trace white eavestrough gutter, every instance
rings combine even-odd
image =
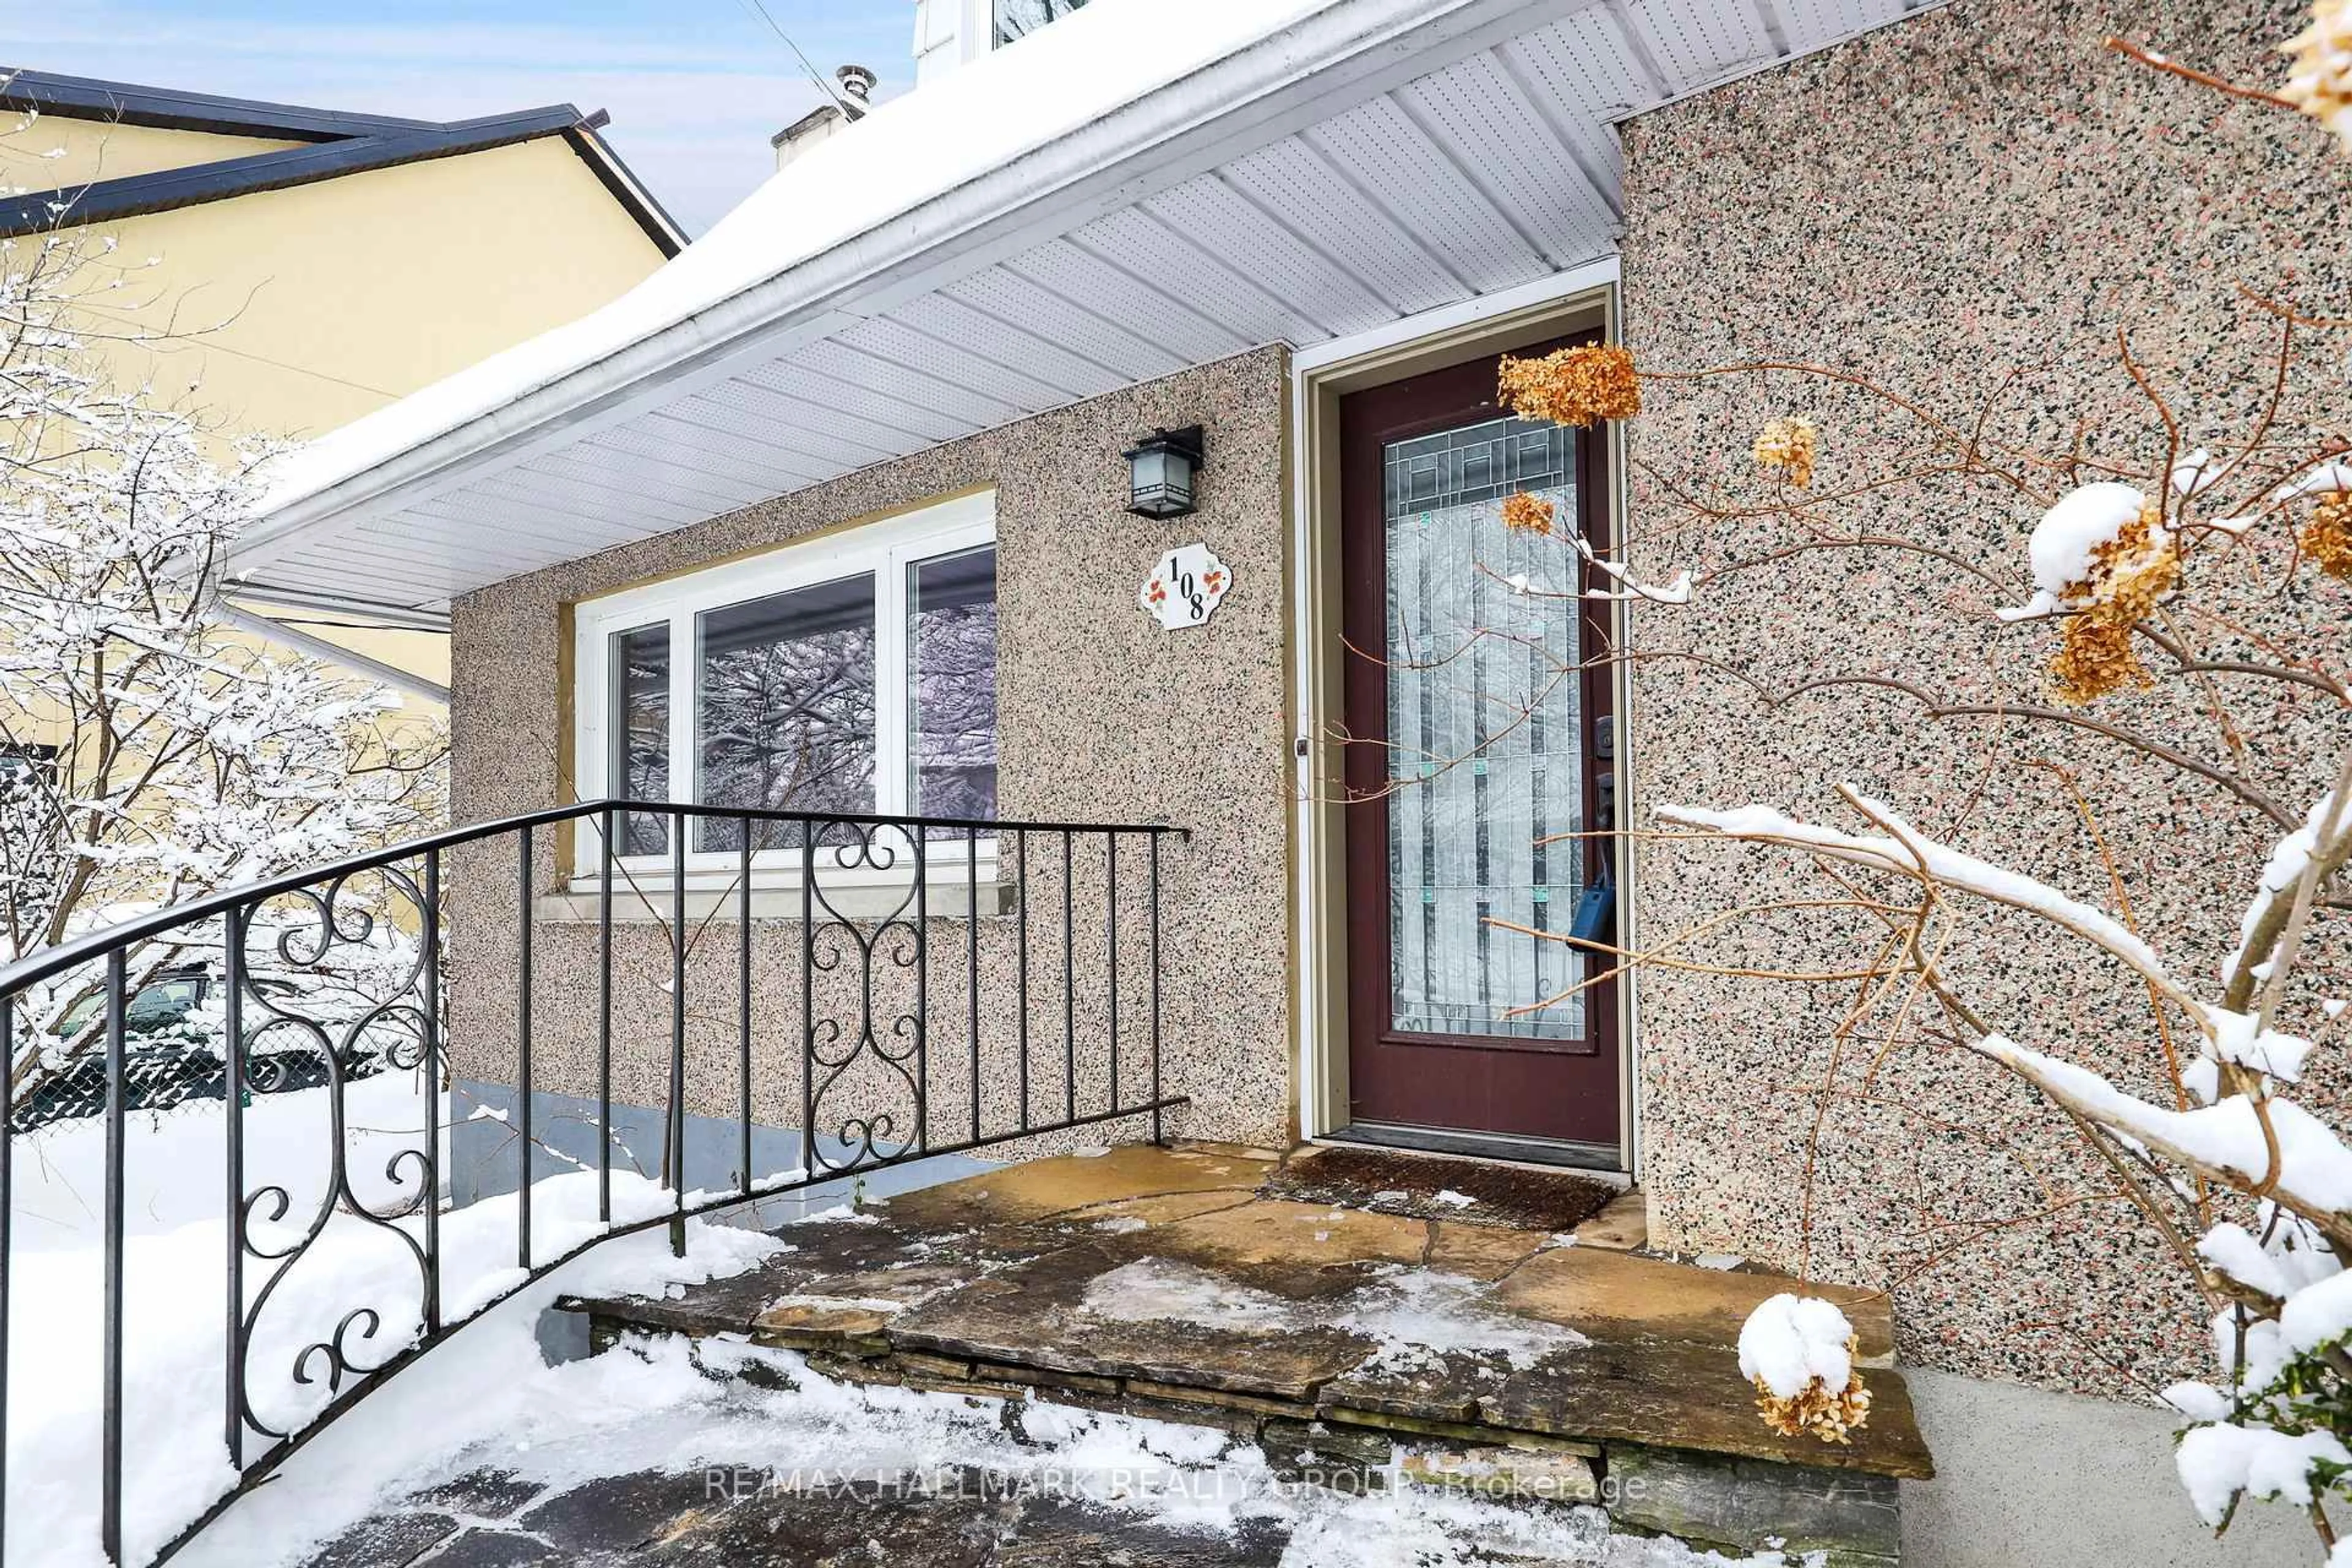
[[[247,632],[290,647],[325,662],[353,669],[406,694],[447,705],[450,689],[391,664],[367,656],[298,627],[229,603],[220,605],[221,616]]]
[[[1600,0],[1346,0],[1118,108],[1074,132],[988,171],[651,335],[272,511],[249,530],[231,563],[240,575],[294,548],[307,531],[328,519],[398,510],[490,468],[523,460],[535,447],[617,421],[671,396],[680,381],[721,379],[740,358],[774,356],[1159,190],[1433,68],[1428,57],[1444,49],[1454,58],[1600,4]]]

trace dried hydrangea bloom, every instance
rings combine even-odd
[[[1818,453],[1818,431],[1812,420],[1806,416],[1777,417],[1765,424],[1753,447],[1753,458],[1763,467],[1780,471],[1792,486],[1809,487]]]
[[[2030,618],[2084,602],[2098,552],[2147,516],[2149,502],[2140,489],[2112,480],[2081,485],[2056,500],[2034,526],[2028,550],[2035,594],[2032,601],[2020,610],[2003,613],[2009,618]]]
[[[1866,1426],[1871,1397],[1858,1372],[1852,1373],[1843,1388],[1833,1392],[1817,1378],[1794,1397],[1785,1398],[1775,1394],[1759,1379],[1758,1407],[1768,1427],[1785,1436],[1799,1436],[1809,1433],[1822,1441],[1851,1446],[1850,1431]]]
[[[2319,500],[2299,538],[2303,551],[2327,574],[2352,580],[2352,492],[2336,491]]]
[[[2339,138],[2347,151],[2352,151],[2352,0],[2315,0],[2311,26],[2282,47],[2292,58],[2289,77],[2278,94]]]
[[[1555,513],[1554,504],[1550,501],[1526,492],[1519,492],[1507,497],[1502,503],[1501,519],[1507,528],[1548,536],[1552,531]]]
[[[1843,1311],[1829,1300],[1782,1293],[1759,1303],[1744,1324],[1738,1341],[1738,1365],[1759,1393],[1758,1407],[1768,1426],[1786,1436],[1811,1433],[1825,1442],[1850,1443],[1849,1431],[1865,1426],[1871,1399],[1855,1364],[1859,1341]]]
[[[2179,583],[2181,563],[2177,542],[2157,507],[2148,504],[2116,538],[2093,551],[2088,576],[2083,587],[2091,606],[2127,625],[2144,618]]]
[[[2068,618],[2051,668],[2052,694],[2059,702],[2078,707],[2120,690],[2152,686],[2152,678],[2138,658],[2133,640],[2133,620],[2116,618],[2095,609]]]
[[[1559,351],[1538,358],[1520,359],[1504,355],[1499,364],[1498,398],[1505,407],[1522,417],[1579,426],[1630,417],[1641,410],[1640,391],[1631,352],[1616,345],[1589,344]]]
[[[2053,696],[2062,702],[2077,707],[2122,689],[2150,687],[2153,679],[2137,657],[2133,639],[2134,626],[2155,612],[2162,598],[2178,585],[2182,566],[2177,541],[2156,505],[2143,504],[2136,518],[2090,551],[2082,576],[2067,584],[2060,599],[2080,612],[2068,619],[2051,668]]]

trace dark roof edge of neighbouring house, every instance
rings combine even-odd
[[[0,109],[159,128],[305,142],[311,144],[150,174],[0,199],[0,237],[104,222],[411,163],[478,152],[560,134],[667,258],[684,248],[687,235],[601,135],[604,111],[585,115],[569,103],[453,122],[348,113],[0,67]]]

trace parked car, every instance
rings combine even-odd
[[[198,1099],[219,1099],[226,1093],[226,1074],[211,1004],[218,1002],[226,981],[216,966],[199,963],[166,968],[135,992],[124,1005],[126,1109],[158,1110]],[[15,1106],[9,1122],[17,1131],[104,1111],[107,1093],[107,1062],[100,1024],[106,997],[98,991],[76,1002],[59,1020],[58,1034],[68,1040],[89,1032],[90,1038],[67,1067],[39,1080]],[[314,1045],[288,1041],[282,1044],[259,1043],[247,1054],[243,1080],[248,1095],[284,1092],[325,1085],[331,1077],[324,1052]],[[299,995],[299,988],[285,980],[249,975],[247,985],[268,999]],[[368,1076],[381,1064],[370,1051],[345,1064],[347,1077]]]
[[[187,964],[166,970],[140,989],[127,1001],[124,1010],[125,1036],[150,1038],[159,1036],[203,1038],[203,1028],[189,1017],[207,998],[217,994],[222,981],[203,964]],[[104,991],[94,991],[69,1007],[58,1025],[60,1037],[71,1039],[99,1022],[105,1001]]]

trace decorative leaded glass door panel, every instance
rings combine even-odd
[[[1344,399],[1342,574],[1346,584],[1349,919],[1350,1101],[1357,1124],[1549,1142],[1615,1155],[1619,1121],[1614,1000],[1610,985],[1587,984],[1605,962],[1561,940],[1606,858],[1606,840],[1594,837],[1614,793],[1605,749],[1610,695],[1602,612],[1584,600],[1572,530],[1602,542],[1598,437],[1511,417],[1493,405],[1495,363],[1489,359]],[[1551,503],[1550,535],[1507,527],[1502,503],[1519,492]]]
[[[1583,828],[1584,755],[1577,666],[1578,606],[1574,598],[1549,597],[1569,560],[1560,540],[1506,527],[1502,500],[1523,490],[1552,504],[1556,518],[1575,518],[1578,431],[1504,417],[1383,445],[1389,777],[1390,1028],[1405,1034],[1508,1037],[1591,1047],[1580,952],[1549,938],[1564,928],[1585,880],[1570,836]]]

